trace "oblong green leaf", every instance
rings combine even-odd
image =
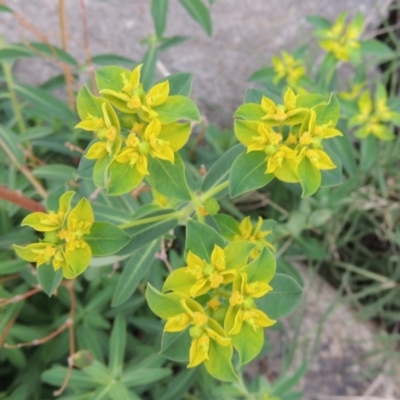
[[[168,11],[168,6],[169,4],[168,0],[152,0],[151,5],[151,14],[154,22],[156,33],[158,37],[162,37],[164,33],[165,30]]]
[[[137,225],[133,227],[126,229],[127,233],[131,235],[131,241],[122,250],[118,252],[118,255],[124,255],[129,254],[150,242],[166,234],[178,224],[178,218],[174,216],[162,218],[162,215],[167,214],[171,214],[171,210],[159,210],[150,214],[146,214],[145,219],[153,217],[160,217],[162,219]],[[140,219],[137,220],[139,223]]]
[[[189,220],[187,224],[186,237],[185,249],[185,253],[188,253],[190,251],[210,263],[211,258],[211,254],[214,247],[216,245],[223,248],[225,247],[225,242],[222,236],[218,234],[215,230],[208,226],[202,223],[193,220]]]
[[[59,60],[67,64],[74,66],[78,66],[78,61],[70,54],[64,50],[58,47],[51,44],[47,44],[42,42],[32,42],[30,43],[24,44],[25,48],[32,50],[34,54],[43,57],[43,55],[52,58]]]
[[[298,166],[297,171],[303,191],[302,193],[302,197],[309,197],[317,191],[321,184],[321,173],[319,169],[314,166],[308,157],[304,157]]]
[[[274,174],[265,174],[266,166],[266,156],[264,152],[252,152],[250,153],[243,153],[239,155],[232,165],[230,173],[230,193],[231,197],[235,197],[246,192],[260,188],[266,185],[274,178]]]
[[[166,124],[180,120],[200,121],[200,113],[197,106],[190,98],[180,95],[173,95],[168,97],[166,101],[162,104],[158,106],[153,107],[154,111],[156,111],[160,120],[164,124]]]
[[[62,101],[55,97],[51,95],[43,89],[36,88],[26,85],[14,85],[14,88],[17,93],[31,102],[37,107],[42,107],[46,112],[58,117],[69,120],[76,119],[75,113],[69,109],[67,105]]]
[[[122,248],[130,241],[131,237],[121,229],[114,225],[108,222],[95,222],[92,226],[89,234],[84,236],[83,238],[88,244],[91,248],[93,256],[104,256],[116,253]]]
[[[112,307],[116,307],[126,302],[135,291],[139,284],[150,268],[161,243],[157,240],[143,248],[141,248],[133,253],[131,257],[125,264],[120,277],[112,299]]]
[[[221,156],[210,168],[205,176],[201,186],[201,191],[205,192],[211,189],[228,180],[231,167],[233,163],[242,152],[243,152],[244,148],[242,145],[238,144],[230,149]],[[221,192],[216,197],[220,197],[226,193]]]
[[[279,273],[276,273],[270,284],[273,290],[260,299],[255,300],[259,309],[266,313],[271,319],[279,319],[292,313],[299,303],[302,296],[302,290],[298,283],[294,279],[287,275]]]
[[[5,126],[0,124],[0,139],[2,142],[0,146],[0,153],[3,153],[3,146],[5,146],[8,150],[15,158],[20,165],[24,165],[24,155],[23,148],[19,144],[19,139],[17,135],[12,131]],[[5,154],[6,159],[9,157]]]
[[[72,166],[61,164],[51,164],[47,165],[41,166],[35,168],[31,173],[36,177],[44,179],[55,180],[64,182],[69,180],[73,180],[76,173],[76,169]]]
[[[146,176],[146,179],[153,188],[158,192],[168,197],[184,200],[190,200],[191,196],[186,182],[185,171],[185,167],[181,157],[177,154],[175,154],[175,159],[174,164],[168,161],[155,158],[149,158],[148,168],[150,175]]]
[[[118,314],[114,321],[113,328],[111,333],[109,349],[109,367],[112,377],[116,378],[120,376],[122,372],[126,343],[126,322],[124,317],[120,314]]]
[[[174,95],[189,96],[191,92],[192,88],[193,74],[185,73],[179,73],[170,75],[166,78],[169,82],[170,89],[169,94],[170,96]],[[165,81],[164,77],[160,82]]]
[[[42,264],[37,269],[37,278],[40,285],[43,291],[50,297],[55,291],[58,287],[62,280],[63,276],[62,270],[61,268],[55,271],[52,265],[48,264]]]
[[[210,37],[212,33],[212,23],[210,13],[207,7],[203,4],[201,0],[178,0],[192,18],[195,21],[204,29]]]
[[[147,384],[158,381],[167,377],[171,375],[172,373],[171,369],[167,368],[135,368],[128,371],[124,371],[120,382],[124,383],[128,388]]]

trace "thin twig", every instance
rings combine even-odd
[[[67,17],[64,0],[59,0],[59,12],[60,24],[61,38],[62,50],[67,51],[68,38],[67,23]],[[63,63],[62,66],[64,72],[66,83],[66,87],[68,99],[68,104],[70,109],[74,111],[74,101],[73,82],[73,78],[71,70],[69,66],[65,63]]]
[[[41,196],[42,198],[46,198],[47,197],[47,193],[46,191],[37,179],[34,177],[29,169],[23,165],[20,164],[18,160],[10,150],[7,145],[6,145],[2,139],[0,139],[0,145],[6,153],[17,169],[25,175],[25,176],[31,183],[37,191]]]
[[[18,302],[26,299],[42,291],[43,290],[39,287],[37,287],[23,294],[15,295],[14,297],[5,299],[5,298],[0,299],[0,307],[3,307],[9,304],[17,303]]]
[[[16,313],[8,322],[5,327],[0,337],[0,348],[2,348],[3,344],[7,337],[9,332],[14,324],[18,316],[18,313]]]
[[[18,205],[18,206],[31,212],[46,212],[46,208],[41,204],[29,198],[24,195],[20,191],[12,190],[3,185],[0,185],[0,198],[14,204]]]

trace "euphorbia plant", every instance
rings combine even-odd
[[[219,212],[218,199],[229,194],[231,198],[262,187],[275,178],[291,184],[300,183],[304,196],[313,195],[321,185],[330,186],[337,183],[336,156],[325,144],[332,137],[342,135],[335,127],[339,114],[339,106],[335,96],[324,97],[316,94],[297,94],[289,87],[283,94],[283,100],[262,95],[258,102],[242,104],[235,114],[235,133],[240,143],[230,149],[201,177],[193,176],[178,152],[188,141],[193,122],[199,121],[200,113],[190,97],[191,79],[189,75],[170,76],[150,88],[144,88],[140,79],[141,64],[131,71],[112,66],[101,68],[95,73],[100,96],[93,95],[86,86],[78,94],[77,106],[81,121],[76,128],[94,132],[94,138],[87,147],[78,169],[81,178],[89,180],[110,196],[118,196],[147,186],[152,189],[154,201],[139,208],[132,219],[118,225],[102,221],[87,199],[70,190],[48,202],[48,213],[32,213],[22,222],[43,234],[38,243],[14,247],[20,257],[37,265],[39,272],[46,264],[52,266],[39,275],[40,282],[50,296],[63,278],[69,279],[77,277],[89,267],[91,256],[117,255],[123,259],[132,254],[137,258],[138,265],[150,263],[160,248],[160,240],[178,225],[185,226],[184,265],[171,271],[163,284],[147,284],[146,297],[150,309],[165,322],[160,351],[164,356],[193,368],[203,363],[211,375],[222,381],[236,381],[240,366],[248,363],[260,353],[264,342],[264,330],[295,309],[302,290],[290,276],[276,271],[275,245],[269,240],[273,224],[260,218],[254,222],[247,216],[241,221]],[[123,304],[135,290],[143,275],[127,288],[129,271],[124,269],[117,287],[113,305]]]

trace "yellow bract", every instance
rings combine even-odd
[[[347,13],[342,13],[331,27],[331,28],[317,31],[317,35],[321,38],[319,42],[320,46],[325,50],[333,54],[337,60],[348,61],[350,60],[352,52],[357,51],[360,49],[359,37],[363,30],[364,21],[361,15],[357,15],[351,23],[346,27],[346,21]]]
[[[85,235],[89,234],[94,218],[90,203],[84,198],[79,201],[75,207],[71,209],[71,201],[75,192],[66,192],[61,197],[59,203],[59,209],[57,213],[51,211],[47,214],[38,212],[30,214],[22,221],[22,225],[26,225],[31,227],[40,232],[44,232],[44,238],[38,243],[31,244],[24,247],[14,245],[15,252],[23,259],[29,262],[35,262],[38,267],[43,264],[48,264],[52,263],[54,270],[62,269],[64,277],[69,278],[73,278],[84,271],[87,267],[90,261],[92,253],[90,248],[84,239]]]
[[[142,64],[140,64],[127,76],[126,72],[121,73],[121,89],[118,91],[107,89],[100,90],[100,93],[107,96],[113,104],[124,112],[138,114],[144,121],[149,121],[158,115],[156,111],[152,108],[162,104],[167,100],[169,93],[169,84],[168,80],[155,85],[146,93],[140,80]]]
[[[272,62],[274,70],[276,74],[274,78],[274,82],[277,83],[282,79],[286,79],[289,86],[296,87],[299,79],[305,75],[305,68],[303,60],[299,60],[295,59],[292,55],[284,51],[281,53],[282,57],[272,56]]]

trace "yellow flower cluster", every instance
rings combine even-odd
[[[305,74],[305,66],[303,60],[296,59],[290,54],[284,51],[281,53],[282,57],[274,56],[272,58],[272,63],[275,74],[274,83],[277,83],[283,79],[286,79],[288,85],[292,87],[296,87],[300,78],[302,78]]]
[[[264,152],[266,157],[266,174],[272,174],[281,181],[293,183],[303,181],[302,173],[304,168],[312,169],[317,179],[321,180],[320,170],[327,170],[337,168],[323,147],[323,140],[342,135],[335,127],[336,121],[330,120],[319,123],[319,113],[323,113],[328,105],[320,103],[316,106],[314,96],[304,95],[296,95],[292,89],[288,88],[284,96],[284,104],[277,104],[269,98],[263,96],[260,105],[254,104],[246,104],[237,110],[235,116],[242,119],[236,119],[234,127],[237,138],[247,149],[247,153],[256,152]],[[258,116],[257,120],[254,115]]]
[[[355,18],[346,26],[347,12],[342,12],[333,25],[329,28],[316,31],[316,35],[320,38],[319,43],[322,48],[328,52],[332,53],[337,60],[350,61],[352,54],[359,52],[360,46],[359,37],[363,30],[364,20],[361,14],[357,14]]]
[[[168,80],[155,85],[146,93],[140,80],[142,65],[139,65],[130,72],[123,70],[114,84],[119,90],[104,88],[99,91],[103,97],[95,97],[84,87],[78,95],[78,109],[82,121],[75,127],[94,132],[98,140],[90,145],[85,155],[86,159],[97,160],[95,170],[106,177],[109,166],[111,173],[111,181],[116,181],[122,174],[126,174],[126,165],[132,182],[132,187],[122,187],[121,191],[127,191],[138,185],[145,176],[149,174],[148,167],[149,157],[167,161],[173,163],[175,159],[174,154],[184,146],[188,139],[191,131],[190,123],[181,123],[175,122],[163,123],[155,108],[166,103],[169,98],[170,89]],[[95,112],[87,112],[88,98],[94,106]]]
[[[37,267],[43,264],[52,264],[55,271],[62,268],[63,276],[70,279],[74,278],[86,269],[91,259],[92,253],[91,249],[85,240],[85,235],[89,234],[94,221],[94,215],[90,204],[86,198],[81,199],[75,207],[71,209],[71,200],[75,193],[71,191],[65,193],[60,197],[59,204],[59,209],[57,212],[51,211],[49,213],[35,212],[28,215],[21,223],[22,226],[29,226],[39,232],[44,232],[44,238],[38,242],[24,247],[14,245],[15,252],[24,260],[37,263]]]
[[[271,319],[257,307],[255,300],[264,296],[272,289],[269,283],[275,273],[275,261],[274,257],[268,248],[264,248],[256,254],[256,259],[248,264],[255,246],[254,240],[259,232],[255,232],[254,237],[249,236],[249,229],[243,225],[242,232],[248,240],[242,240],[238,238],[223,248],[215,244],[209,259],[203,259],[189,250],[186,260],[187,265],[172,272],[164,283],[163,291],[167,297],[177,294],[183,297],[179,300],[183,311],[175,313],[168,318],[164,330],[166,332],[180,332],[190,326],[189,334],[192,339],[190,351],[189,368],[204,362],[207,369],[213,368],[208,364],[214,362],[213,357],[219,355],[211,350],[213,346],[222,351],[229,351],[231,355],[234,347],[239,353],[242,363],[247,363],[258,354],[263,344],[264,338],[263,328],[273,325],[275,321]]]

